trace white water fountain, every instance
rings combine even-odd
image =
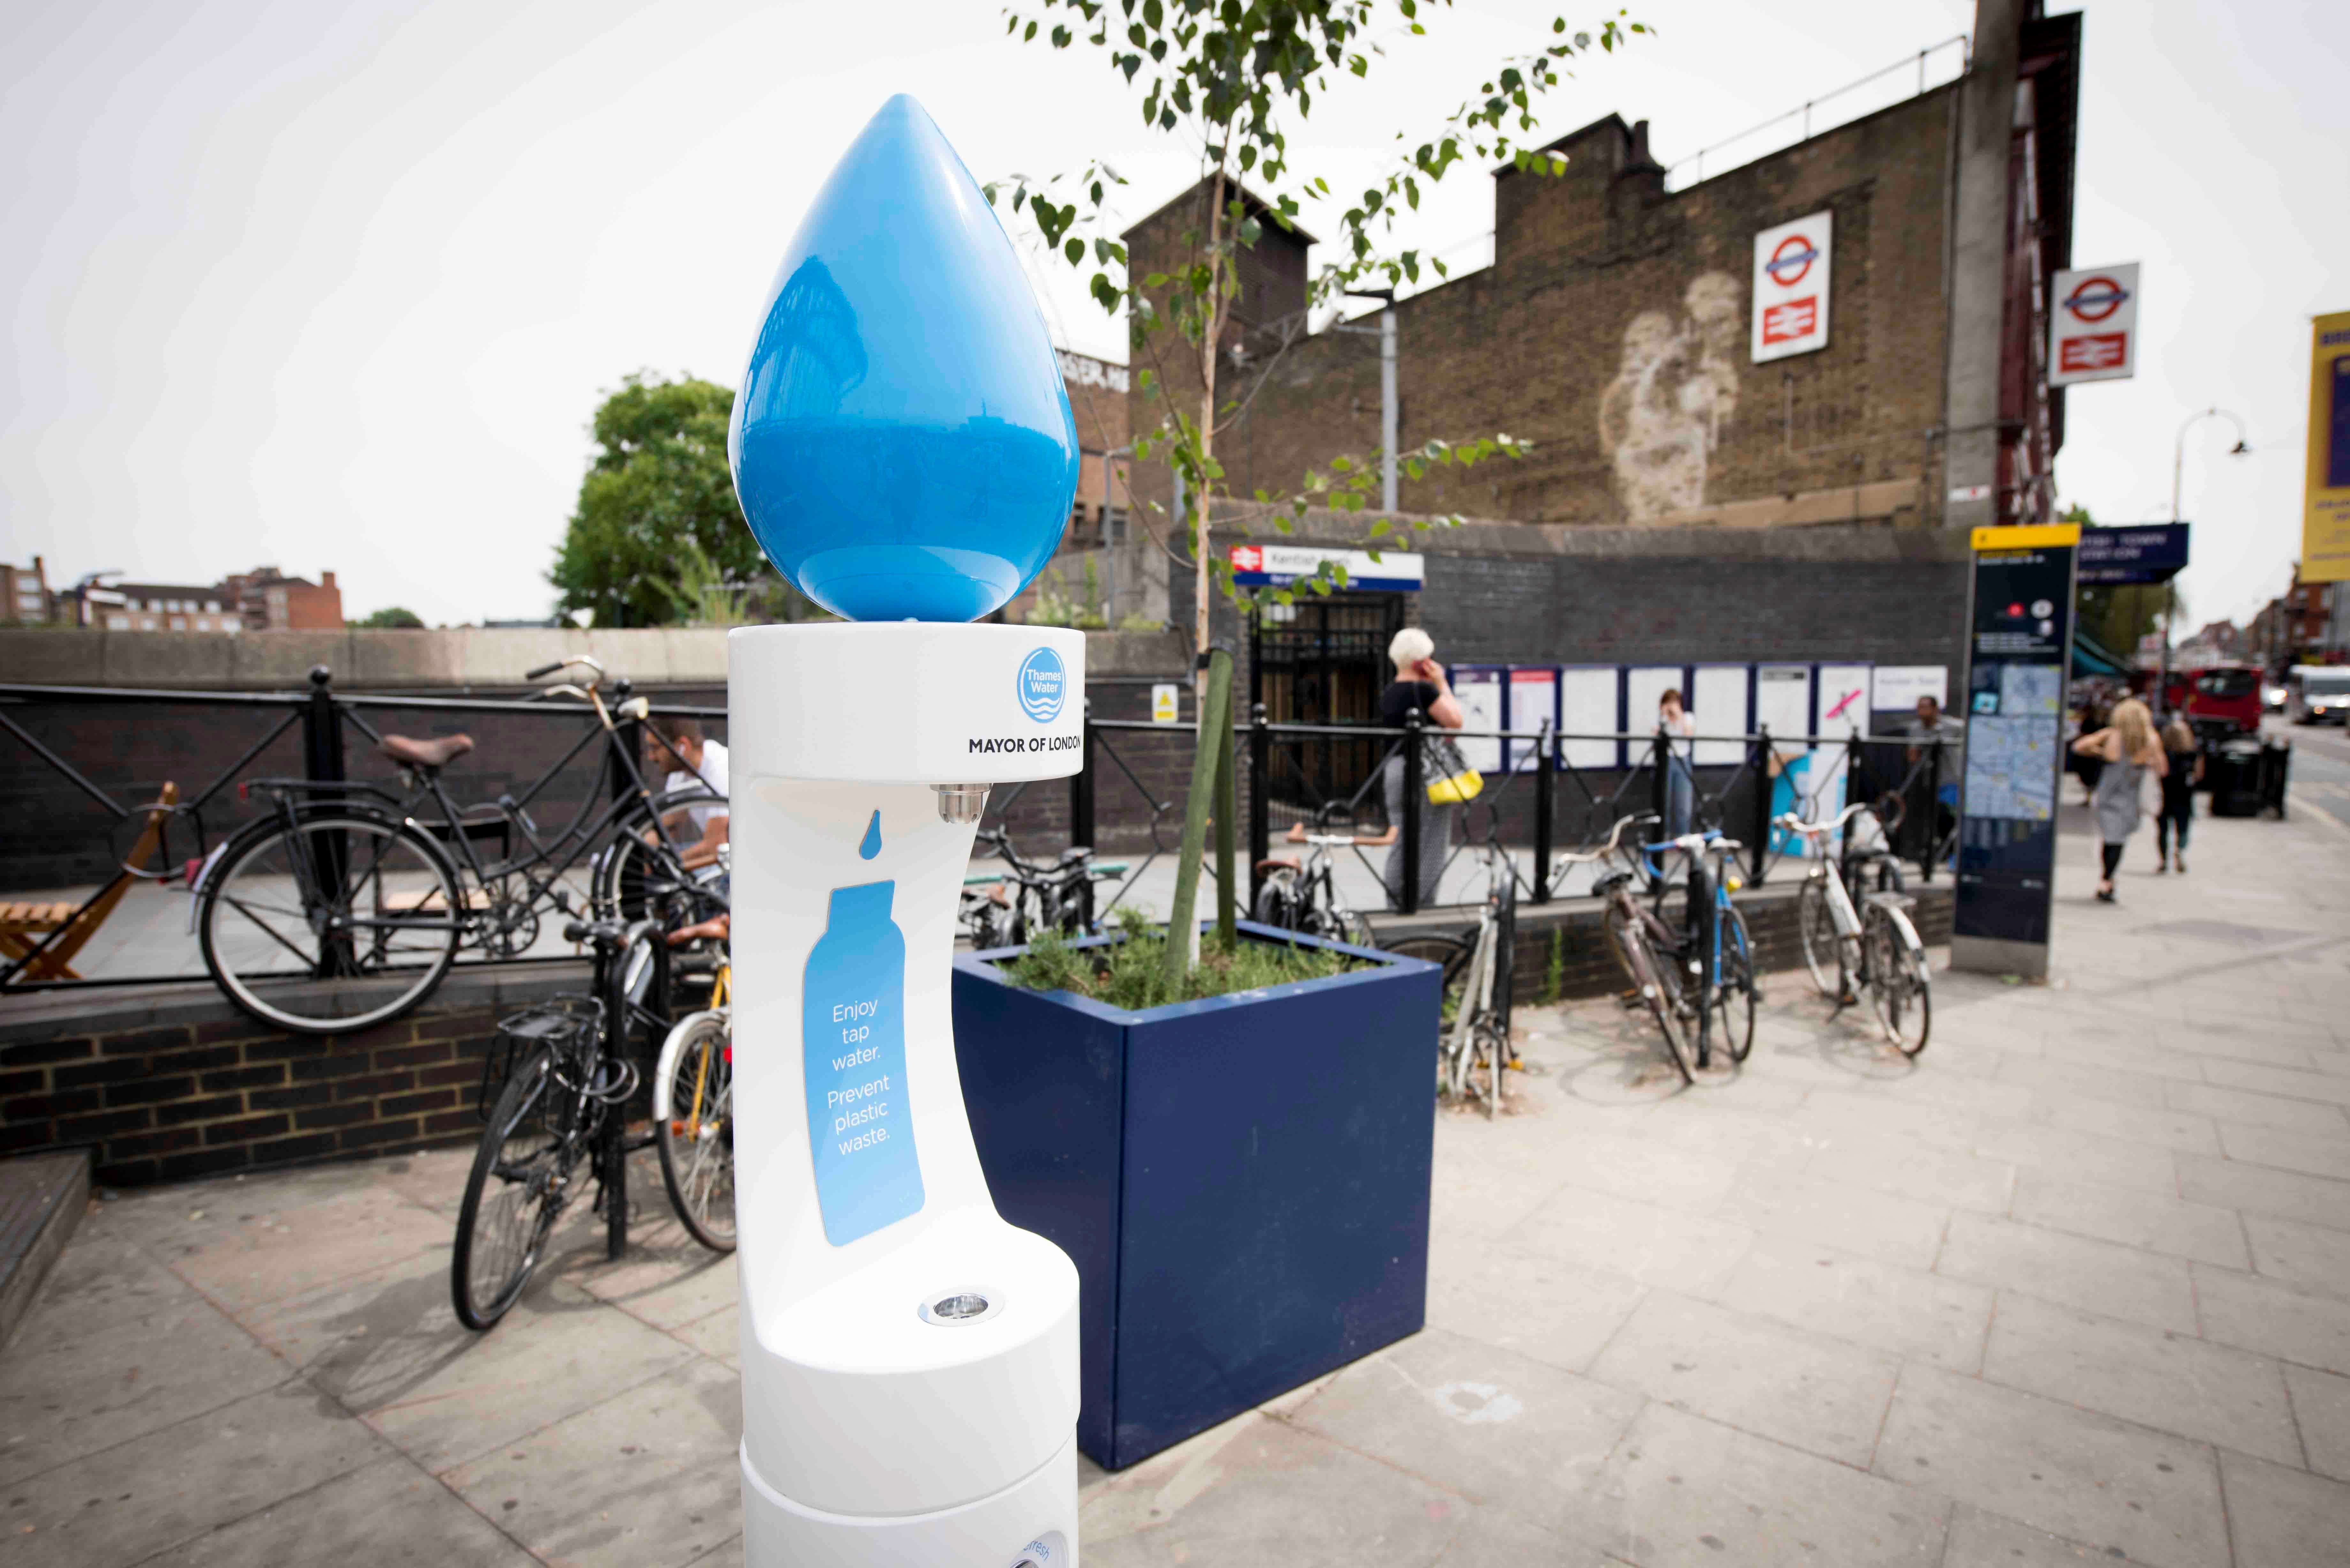
[[[967,623],[1003,605],[1048,560],[1069,511],[1079,454],[1056,359],[1010,244],[964,169],[919,105],[901,96],[887,104],[845,155],[786,252],[737,401],[730,444],[738,493],[759,542],[785,576],[847,622],[737,629],[730,638],[734,1086],[746,1560],[756,1568],[901,1564],[1059,1568],[1076,1560],[1077,1272],[1059,1249],[999,1218],[984,1183],[961,1092],[951,1023],[950,968],[958,897],[989,785],[1074,774],[1082,757],[1084,635],[1076,631]]]

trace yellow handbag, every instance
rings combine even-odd
[[[1424,741],[1423,767],[1427,799],[1433,805],[1464,804],[1474,799],[1482,792],[1482,776],[1467,763],[1457,744],[1448,738],[1430,738]]]

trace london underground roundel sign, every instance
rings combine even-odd
[[[1825,210],[1764,231],[1755,235],[1752,279],[1752,358],[1756,364],[1826,348],[1829,338],[1833,213]]]

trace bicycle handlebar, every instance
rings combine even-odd
[[[607,671],[598,659],[586,654],[579,654],[567,657],[526,671],[524,680],[536,680],[573,665],[585,665],[601,678]]]
[[[1600,862],[1619,852],[1619,840],[1626,828],[1637,822],[1653,820],[1653,813],[1618,818],[1603,847],[1587,853],[1562,852],[1556,858],[1556,864],[1591,864]]]
[[[1861,802],[1846,807],[1834,818],[1820,822],[1805,822],[1791,810],[1773,819],[1773,825],[1805,836],[1823,835],[1840,829],[1856,815],[1872,809],[1873,802]]]

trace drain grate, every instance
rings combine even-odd
[[[2305,930],[2251,926],[2213,920],[2182,920],[2155,924],[2138,929],[2144,934],[2178,937],[2248,948],[2271,946],[2304,939],[2315,934]]]

